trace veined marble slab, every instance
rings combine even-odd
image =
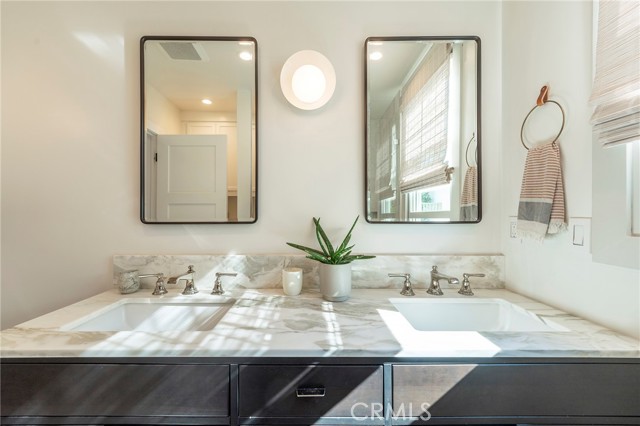
[[[520,306],[537,315],[546,322],[552,322],[570,331],[518,332],[423,331],[415,330],[388,299],[400,297],[396,289],[355,289],[350,300],[343,302],[324,302],[317,290],[305,290],[298,296],[285,296],[280,289],[235,289],[227,295],[236,301],[216,326],[210,331],[113,331],[65,331],[65,327],[125,299],[142,302],[150,297],[155,301],[175,302],[186,301],[204,303],[213,297],[205,292],[183,297],[176,289],[163,296],[151,296],[147,290],[122,296],[114,289],[0,332],[0,356],[5,357],[161,357],[165,356],[224,357],[390,357],[394,359],[422,358],[567,357],[590,358],[613,357],[638,358],[640,349],[638,341],[504,289],[477,289],[475,298],[499,298]],[[445,289],[445,298],[466,298],[453,289]],[[413,300],[433,297],[421,291]]]
[[[137,270],[142,274],[163,273],[168,277],[184,274],[189,265],[194,265],[196,286],[200,289],[212,289],[216,272],[234,272],[238,274],[235,278],[225,277],[222,283],[225,289],[241,288],[246,289],[281,288],[281,270],[286,267],[300,267],[304,271],[303,288],[311,289],[318,287],[318,262],[308,259],[303,255],[115,255],[113,259],[115,284],[118,271]],[[389,278],[388,273],[410,273],[413,286],[418,289],[427,288],[429,283],[431,267],[436,265],[441,273],[457,277],[462,282],[462,273],[485,273],[485,278],[471,278],[472,288],[504,288],[504,255],[379,255],[373,259],[352,262],[352,288],[401,288],[403,283],[402,278]],[[146,278],[141,280],[141,288],[154,288],[155,278]],[[452,288],[444,279],[441,283],[441,288]],[[183,287],[183,283],[166,288]]]

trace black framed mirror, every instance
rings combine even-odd
[[[258,121],[257,100],[257,41],[250,37],[217,37],[143,36],[140,41],[141,79],[141,188],[140,214],[142,223],[175,224],[198,223],[254,223],[257,219],[257,125]]]
[[[374,223],[475,223],[481,221],[482,209],[481,184],[480,80],[480,38],[475,36],[438,37],[370,37],[365,41],[366,145],[365,207],[367,222]]]

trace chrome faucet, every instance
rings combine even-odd
[[[427,293],[438,296],[443,295],[443,293],[440,287],[439,281],[442,279],[447,279],[448,283],[453,285],[455,284],[459,284],[459,280],[457,278],[440,273],[437,269],[437,266],[433,266],[431,272],[431,283],[428,289],[427,288]]]
[[[189,295],[198,293],[198,289],[195,287],[194,278],[195,271],[193,265],[189,265],[188,270],[185,274],[169,278],[167,282],[169,284],[174,284],[178,283],[178,281],[182,280],[186,280],[186,284],[185,288],[182,293],[184,295]]]
[[[396,277],[403,278],[405,279],[402,290],[401,290],[400,294],[404,296],[414,296],[415,294],[414,290],[412,289],[412,285],[410,281],[410,274],[408,273],[389,273],[388,276],[391,277]]]
[[[463,280],[462,285],[458,292],[459,294],[467,296],[473,296],[474,294],[471,288],[469,277],[483,277],[486,275],[482,273],[463,273]]]
[[[162,295],[167,293],[168,292],[165,286],[165,278],[163,273],[159,273],[155,274],[146,274],[140,275],[137,277],[142,278],[153,277],[157,278],[156,284],[153,292],[152,295]]]
[[[222,283],[221,278],[223,276],[237,276],[237,273],[224,273],[216,272],[215,276],[216,276],[213,289],[212,290],[211,294],[218,295],[224,294],[225,292],[222,287]]]

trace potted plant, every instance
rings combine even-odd
[[[336,248],[331,242],[320,224],[320,218],[313,218],[316,235],[320,248],[320,250],[293,243],[287,242],[288,245],[295,248],[303,251],[307,254],[307,258],[320,262],[319,268],[320,286],[320,291],[325,300],[340,302],[349,298],[351,290],[351,261],[362,259],[370,259],[376,257],[369,255],[362,255],[352,254],[353,245],[349,245],[352,232],[360,216],[358,216],[340,245]]]

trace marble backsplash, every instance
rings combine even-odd
[[[131,270],[138,270],[140,274],[151,274],[162,273],[168,277],[185,274],[189,265],[193,265],[195,270],[195,283],[199,290],[212,289],[216,272],[234,272],[239,274],[235,277],[225,277],[223,283],[224,289],[243,288],[281,288],[281,270],[286,267],[300,267],[304,271],[303,288],[318,288],[318,263],[307,258],[303,255],[117,255],[113,257],[114,283],[119,272]],[[414,289],[426,289],[429,283],[431,266],[436,265],[441,273],[457,277],[462,282],[462,273],[485,273],[485,278],[471,278],[472,288],[504,288],[504,255],[379,255],[373,259],[352,262],[352,288],[402,288],[403,278],[389,278],[388,273],[410,273]],[[155,278],[143,278],[140,287],[152,289],[155,284]],[[442,279],[441,288],[460,287],[452,286]],[[184,281],[179,284],[167,285],[167,288],[184,287]]]

